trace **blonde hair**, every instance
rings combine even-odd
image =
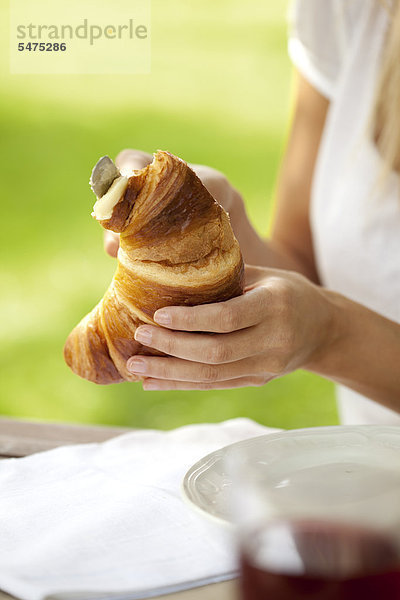
[[[373,124],[374,140],[379,151],[384,160],[384,170],[386,174],[392,170],[400,171],[400,4],[397,0],[388,7],[387,1],[381,0],[382,4],[389,10],[391,22],[386,40],[380,77],[378,84],[376,100],[373,118]]]

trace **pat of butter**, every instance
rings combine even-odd
[[[107,220],[111,218],[114,208],[124,194],[128,184],[128,178],[122,176],[114,180],[106,194],[97,200],[94,206],[92,215],[98,220]]]

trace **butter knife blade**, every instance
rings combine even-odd
[[[120,173],[113,161],[107,156],[101,157],[93,168],[89,184],[92,190],[98,198],[102,198],[108,190],[115,179],[120,177]]]

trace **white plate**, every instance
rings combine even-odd
[[[225,458],[232,449],[244,450],[252,468],[267,473],[268,483],[276,489],[282,487],[282,493],[295,493],[299,501],[311,484],[323,481],[323,495],[335,501],[335,494],[346,485],[346,491],[352,499],[357,500],[367,487],[371,488],[371,477],[380,491],[389,492],[394,489],[400,490],[400,427],[375,425],[361,425],[312,428],[287,431],[255,437],[227,446],[204,457],[190,468],[183,480],[183,492],[185,499],[204,514],[225,522],[229,521],[229,509],[232,482],[226,472]],[[318,494],[319,486],[314,486],[314,493]]]

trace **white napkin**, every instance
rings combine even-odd
[[[100,444],[85,444],[62,447],[23,458],[0,461],[0,588],[25,600],[38,600],[55,595],[59,598],[105,598],[116,597],[143,598],[228,579],[235,575],[235,558],[228,528],[204,518],[183,501],[180,487],[183,476],[191,465],[209,452],[239,440],[273,431],[247,419],[236,419],[219,424],[191,425],[168,432],[148,430],[129,433]]]

